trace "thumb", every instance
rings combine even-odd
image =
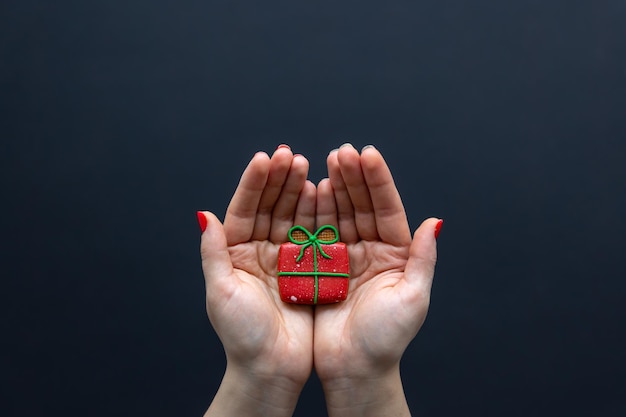
[[[200,250],[202,262],[202,266],[207,287],[214,281],[230,276],[233,272],[233,268],[222,223],[218,219],[213,213],[206,211],[198,211],[198,220],[203,231],[201,238],[201,245]]]
[[[444,221],[436,218],[430,218],[425,220],[415,232],[412,243],[409,250],[409,258],[405,270],[406,279],[412,285],[418,286],[420,294],[429,295],[431,290],[437,256],[436,239],[442,224]]]

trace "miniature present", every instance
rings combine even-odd
[[[289,230],[289,242],[282,244],[279,251],[278,260],[278,280],[280,296],[283,302],[299,304],[322,304],[335,303],[346,299],[348,291],[349,279],[349,259],[346,244],[339,241],[339,235],[337,229],[331,225],[322,226],[313,235],[304,227],[297,225]]]

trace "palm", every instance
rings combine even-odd
[[[306,224],[314,221],[314,216],[305,209],[315,198],[315,187],[305,180],[309,165],[303,157],[294,158],[290,151],[283,149],[276,152],[271,160],[264,154],[255,156],[248,167],[232,200],[222,227],[214,216],[210,215],[210,223],[203,237],[202,252],[207,291],[207,311],[215,329],[223,343],[230,363],[263,365],[257,372],[266,372],[296,380],[306,380],[312,368],[312,337],[313,317],[311,308],[287,305],[279,299],[276,277],[276,262],[279,245],[287,238],[287,230],[297,221]]]
[[[283,365],[290,368],[281,371],[307,374],[310,370],[310,364],[312,329],[312,309],[295,308],[282,302],[279,298],[275,275],[276,266],[268,260],[276,259],[278,246],[267,241],[261,242],[256,241],[237,245],[229,249],[233,265],[233,275],[225,279],[232,284],[223,288],[218,300],[211,309],[211,315],[220,315],[220,320],[213,320],[217,331],[223,339],[227,338],[231,341],[224,341],[225,345],[234,346],[228,354],[235,359],[243,359],[258,362],[261,357],[264,363],[279,367]],[[278,369],[272,371],[279,373]]]
[[[365,376],[370,370],[398,362],[404,350],[421,326],[427,312],[432,265],[424,269],[419,258],[425,249],[430,249],[428,239],[422,239],[427,243],[420,247],[423,233],[415,236],[421,241],[412,242],[406,216],[390,174],[379,153],[373,149],[362,157],[352,148],[342,149],[337,154],[329,156],[330,181],[321,182],[318,188],[318,222],[338,223],[341,237],[348,245],[351,267],[350,289],[347,300],[335,305],[317,306],[315,313],[314,346],[315,368],[319,375],[324,379],[345,376]],[[425,227],[432,227],[431,220]]]
[[[370,264],[368,268],[362,271],[357,268],[351,275],[351,287],[348,299],[342,304],[318,307],[315,318],[315,357],[326,358],[316,364],[317,371],[327,377],[336,370],[347,371],[346,364],[352,366],[354,371],[370,369],[374,365],[381,365],[399,360],[402,350],[397,346],[406,346],[418,329],[411,316],[415,316],[418,305],[409,303],[414,291],[405,283],[403,269],[407,261],[408,251],[402,251],[379,242],[362,242],[348,247],[351,252],[351,264],[356,265],[381,256],[389,258],[387,262],[377,262]]]

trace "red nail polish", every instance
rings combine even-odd
[[[288,145],[284,144],[280,144],[277,148],[278,149],[284,148],[289,149],[291,149]]]
[[[207,219],[203,212],[199,211],[197,212],[197,216],[200,228],[203,233],[206,230],[208,221],[207,220]]]
[[[435,227],[434,235],[437,240],[438,237],[443,224],[443,220],[441,218],[437,223]]]

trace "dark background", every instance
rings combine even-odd
[[[413,229],[427,216],[444,217],[431,310],[425,325],[404,356],[402,368],[407,397],[415,416],[623,416],[626,412],[626,324],[624,256],[626,225],[626,3],[622,1],[516,1],[478,0],[262,2],[242,1],[3,1],[0,7],[0,120],[2,187],[2,369],[3,395],[0,414],[8,416],[73,415],[201,416],[218,387],[225,364],[222,348],[205,315],[195,210],[208,209],[222,216],[243,168],[257,149],[272,152],[280,142],[311,160],[311,180],[324,178],[327,152],[350,140],[357,148],[373,143],[383,152],[397,180]],[[312,377],[297,406],[296,417],[326,415],[319,382]]]

